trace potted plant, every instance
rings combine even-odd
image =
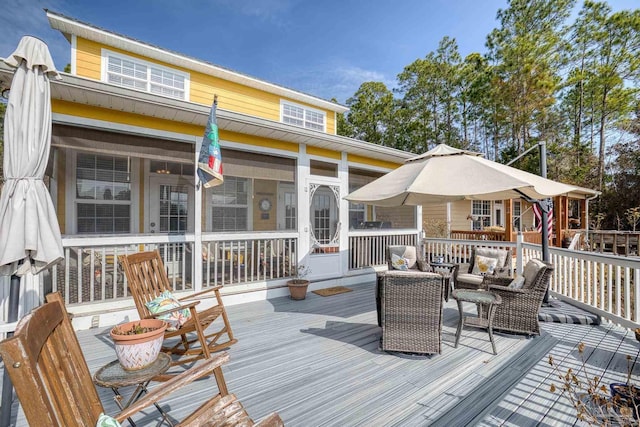
[[[136,370],[141,369],[153,363],[157,358],[161,348],[167,324],[165,321],[157,319],[143,319],[117,325],[111,330],[110,335],[114,342],[116,354],[120,363],[125,370]]]
[[[295,274],[294,278],[287,281],[287,285],[289,289],[291,299],[296,300],[302,300],[306,298],[307,288],[310,282],[310,281],[304,278],[307,274],[311,273],[311,269],[307,266],[303,264],[299,264],[295,270]]]

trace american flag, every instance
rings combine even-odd
[[[536,219],[537,231],[542,233],[542,212],[538,203],[533,203],[533,211]],[[551,236],[553,228],[553,204],[549,199],[548,203],[549,209],[547,221],[547,225],[548,235]]]

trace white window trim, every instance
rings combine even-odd
[[[78,151],[73,151],[68,148],[65,152],[66,158],[71,160],[66,162],[66,178],[67,182],[66,187],[65,203],[66,207],[66,235],[77,235],[77,204],[79,199],[76,199],[76,173],[77,157]],[[139,175],[139,162],[137,158],[131,156],[131,177],[130,181],[131,187],[131,198],[130,202],[131,212],[130,233],[139,233],[139,187],[138,177]],[[83,151],[83,153],[110,156],[111,154],[96,153],[91,151]],[[113,156],[116,157],[127,157],[125,156]]]
[[[322,132],[327,133],[327,115],[325,111],[320,110],[316,109],[300,104],[295,103],[290,101],[281,99],[280,102],[280,122],[284,124],[284,106],[287,105],[303,109],[305,112],[305,117],[307,111],[315,113],[322,115],[323,119],[323,127]],[[310,128],[305,126],[296,126],[300,127],[311,130],[318,130]],[[302,120],[306,123],[306,118]],[[297,125],[290,124],[292,127]]]
[[[182,76],[185,82],[184,88],[185,96],[183,100],[188,101],[190,100],[190,74],[176,69],[167,67],[156,63],[130,56],[103,48],[101,51],[101,78],[102,82],[108,83],[107,75],[108,69],[108,56],[113,56],[121,59],[139,63],[147,67],[149,73],[151,67],[173,73]],[[153,93],[149,90],[145,90],[144,93],[149,93],[171,99],[180,99],[160,94]],[[126,86],[122,86],[116,85],[116,86],[138,91],[140,90]],[[147,85],[150,81],[150,77],[147,75]]]

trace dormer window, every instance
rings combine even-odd
[[[315,110],[299,105],[288,102],[281,101],[281,119],[283,123],[291,124],[292,125],[325,132],[325,118],[326,114],[321,111]]]
[[[103,49],[103,80],[116,85],[148,92],[182,100],[186,100],[188,91],[189,75],[185,73],[141,60],[112,52]]]

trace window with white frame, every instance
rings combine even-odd
[[[211,188],[211,205],[212,231],[248,231],[249,205],[249,179],[230,176],[225,176],[223,184]]]
[[[489,227],[491,224],[491,201],[483,201],[473,200],[472,203],[473,230],[481,230],[485,227]]]
[[[323,111],[314,110],[295,104],[282,101],[281,106],[282,122],[293,125],[310,129],[321,131],[325,132],[325,119],[326,115]]]
[[[519,201],[513,201],[513,225],[514,229],[518,231],[522,231],[521,226],[522,223],[521,218],[521,202]]]
[[[131,191],[129,158],[123,157],[108,156],[84,153],[78,153],[76,159],[76,177],[75,188],[77,232],[81,234],[102,234],[129,233],[131,229]]]
[[[103,79],[109,83],[179,99],[186,99],[187,89],[189,78],[188,74],[167,68],[151,63],[105,50],[103,53],[104,60],[106,64]]]

